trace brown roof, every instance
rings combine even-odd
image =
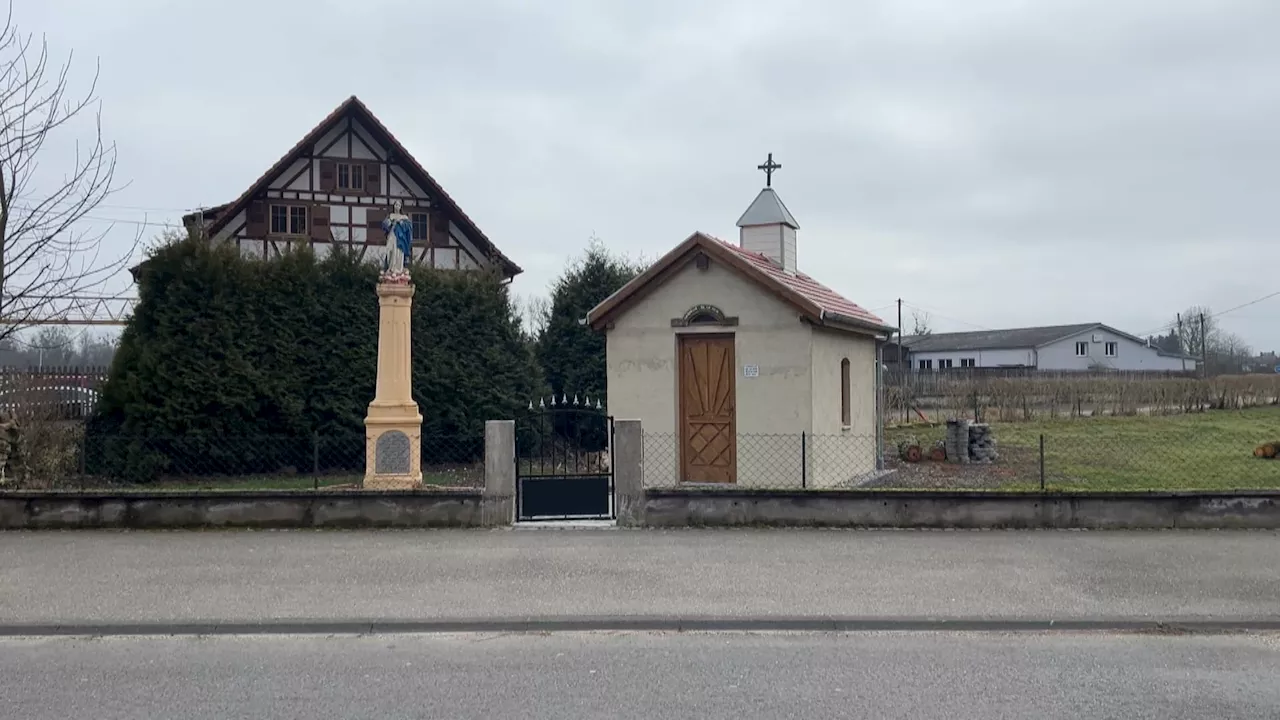
[[[611,319],[670,277],[684,265],[680,262],[700,250],[758,284],[792,306],[808,319],[818,324],[846,329],[887,333],[896,330],[874,315],[803,273],[788,273],[762,254],[748,251],[698,231],[658,260],[649,269],[599,304],[588,313],[586,321],[594,329],[600,329]]]
[[[512,277],[522,272],[521,268],[503,254],[460,207],[395,137],[354,94],[322,120],[232,203],[218,207],[219,215],[207,232],[211,235],[216,234],[232,218],[247,206],[253,197],[266,189],[272,178],[287,169],[303,152],[307,147],[315,144],[332,124],[349,113],[353,114],[392,149],[396,161],[407,167],[412,174],[455,215],[467,235],[478,242],[479,247],[502,265],[507,276]]]

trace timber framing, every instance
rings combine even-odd
[[[402,202],[403,212],[416,221],[412,262],[450,269],[493,269],[509,280],[523,270],[501,252],[456,202],[358,98],[351,96],[320,122],[232,202],[185,215],[183,224],[216,242],[235,242],[244,254],[259,257],[274,257],[297,245],[349,247],[361,256],[377,257],[387,241],[380,225],[395,201]],[[307,206],[307,232],[272,233],[270,209],[272,205]]]

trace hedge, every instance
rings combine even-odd
[[[294,251],[272,260],[242,259],[234,248],[187,239],[158,248],[136,271],[139,301],[122,337],[99,403],[88,425],[88,471],[141,481],[199,466],[199,459],[222,456],[234,439],[264,439],[236,465],[239,472],[274,472],[297,463],[300,447],[311,447],[314,436],[359,438],[376,379],[377,325],[377,267],[338,247],[319,260],[311,250]],[[481,437],[485,420],[511,417],[540,392],[540,372],[521,336],[519,320],[502,279],[488,272],[413,269],[414,396],[423,416],[423,436]],[[424,443],[424,463],[475,462],[483,443]],[[348,451],[342,464],[363,467],[363,456]]]

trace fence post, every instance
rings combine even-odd
[[[802,471],[802,489],[807,488],[807,435],[805,431],[802,431],[801,436],[801,449]]]
[[[1039,439],[1039,464],[1040,486],[1041,491],[1045,492],[1045,438],[1044,434],[1040,434]]]
[[[515,520],[516,470],[515,423],[511,420],[489,421],[485,422],[485,467],[484,486],[481,501],[481,521],[484,526],[503,526],[513,524]]]
[[[80,444],[79,473],[80,483],[80,489],[82,493],[85,489],[87,480],[87,456],[88,434],[82,430],[82,436]]]
[[[643,432],[641,421],[636,419],[614,419],[613,424],[613,462],[611,469],[614,475],[614,498],[617,524],[622,527],[636,527],[644,524],[645,510]]]
[[[319,436],[318,431],[313,431],[312,455],[313,465],[313,489],[318,491],[319,485]]]

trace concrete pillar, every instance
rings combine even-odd
[[[366,469],[364,484],[365,489],[410,489],[422,486],[421,456],[421,427],[423,419],[412,396],[411,317],[414,286],[407,283],[380,282],[376,289],[379,300],[379,335],[375,399],[369,404],[366,420]]]
[[[515,424],[513,420],[486,421],[485,430],[485,481],[482,500],[482,521],[485,526],[502,526],[514,524],[515,519],[516,466],[515,461]]]
[[[642,525],[644,520],[643,456],[643,442],[642,425],[640,420],[615,420],[613,432],[613,466],[617,525],[626,527]]]

